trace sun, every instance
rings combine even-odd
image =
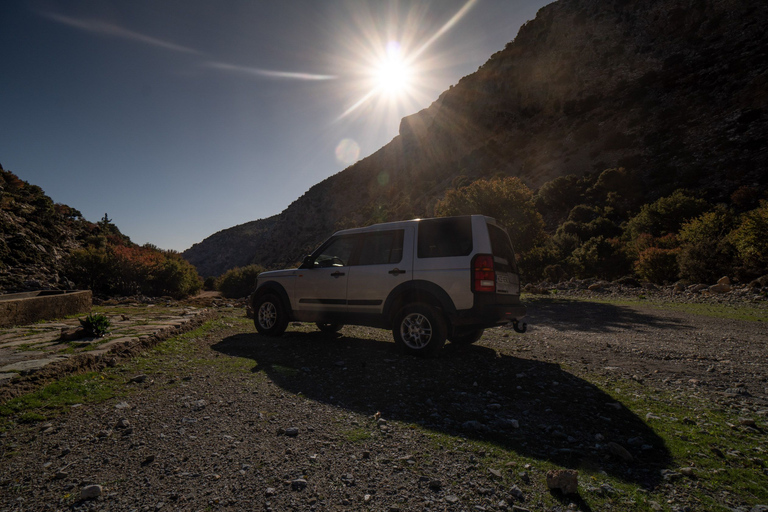
[[[394,96],[400,95],[406,92],[411,84],[412,74],[412,69],[406,62],[403,57],[399,43],[393,41],[387,44],[386,50],[386,54],[382,56],[374,70],[374,79],[377,89],[382,93]]]

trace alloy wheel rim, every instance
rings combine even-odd
[[[265,302],[260,306],[258,314],[259,323],[262,328],[266,329],[270,329],[275,325],[277,313],[274,304],[270,302]]]
[[[405,317],[401,323],[400,330],[401,337],[407,347],[414,349],[422,349],[427,346],[432,336],[432,327],[427,317],[419,313],[411,313]]]

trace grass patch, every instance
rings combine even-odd
[[[190,363],[190,341],[224,325],[219,319],[207,322],[193,331],[165,340],[144,355],[134,359],[123,367],[108,368],[100,372],[91,372],[67,376],[34,392],[14,398],[0,406],[0,430],[4,430],[14,423],[27,423],[47,420],[66,412],[72,405],[101,402],[112,398],[125,396],[132,391],[125,386],[125,374],[168,372]],[[160,356],[175,356],[184,355],[187,357],[157,357]]]
[[[642,295],[635,299],[618,299],[594,297],[563,297],[553,298],[527,295],[523,297],[526,303],[533,305],[537,303],[548,304],[565,304],[573,302],[588,302],[626,306],[638,306],[667,311],[678,311],[690,314],[718,318],[757,322],[768,322],[768,305],[695,303],[685,303],[671,302],[658,299],[649,299]]]
[[[371,431],[362,427],[358,427],[353,429],[345,431],[342,434],[345,440],[349,442],[356,443],[364,442],[372,438]]]

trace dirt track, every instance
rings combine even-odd
[[[693,489],[666,481],[663,472],[681,466],[644,411],[632,411],[595,382],[637,385],[645,394],[695,396],[697,407],[727,409],[755,418],[754,446],[766,449],[767,332],[765,323],[715,319],[655,309],[582,302],[539,300],[530,307],[529,332],[522,336],[507,328],[490,330],[475,347],[447,347],[438,359],[424,360],[398,355],[387,331],[346,326],[340,337],[329,337],[306,325],[292,326],[281,339],[260,338],[244,320],[228,316],[215,329],[188,342],[185,350],[156,356],[155,368],[142,383],[129,382],[136,370],[129,366],[115,370],[125,396],[78,407],[46,424],[20,425],[1,434],[0,510],[224,510],[495,510],[608,509],[636,509],[696,510],[702,493],[723,506],[752,508],[756,503],[748,498],[706,489],[704,474]],[[552,467],[577,467],[582,473],[578,495],[564,496],[548,492],[543,474]],[[79,501],[81,490],[91,484],[102,485],[100,498]],[[768,484],[768,475],[757,466],[754,477]],[[751,457],[728,462],[751,465]],[[631,461],[611,445],[623,446]],[[625,489],[645,489],[639,497]]]

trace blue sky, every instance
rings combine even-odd
[[[427,107],[442,91],[476,69],[515,37],[522,23],[533,18],[547,0],[435,0],[429,1],[337,0],[229,1],[171,0],[162,1],[48,0],[0,2],[0,164],[26,181],[41,186],[54,201],[75,207],[94,222],[106,214],[135,242],[181,251],[222,229],[279,213],[310,187],[379,149],[397,135],[400,119]]]

